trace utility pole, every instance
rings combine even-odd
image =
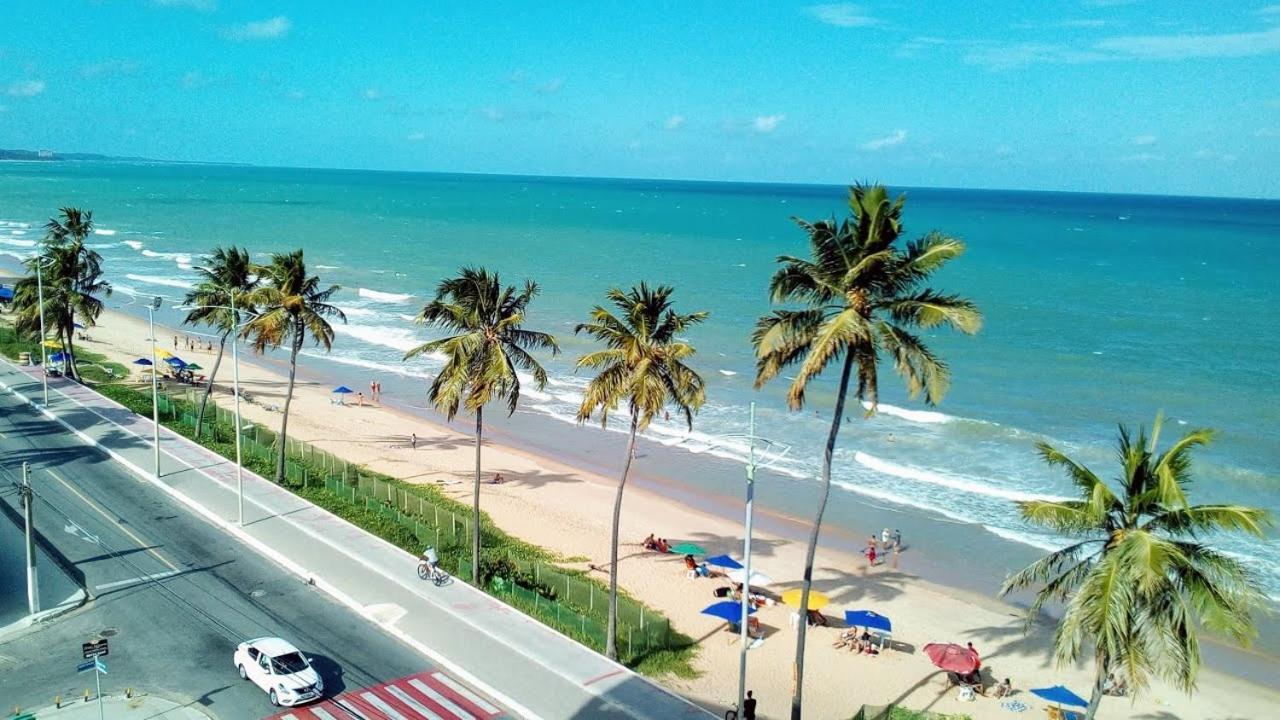
[[[36,556],[34,538],[33,513],[33,493],[30,483],[30,474],[28,462],[22,462],[22,482],[20,488],[20,494],[23,505],[25,532],[27,589],[29,612],[32,616],[40,611],[38,593]]]

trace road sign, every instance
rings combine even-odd
[[[78,673],[86,672],[95,669],[95,661],[91,660],[80,664],[76,667]]]
[[[108,674],[106,664],[100,658],[95,658],[94,663],[98,671],[103,674]]]
[[[98,656],[107,656],[109,653],[108,640],[102,639],[95,642],[82,643],[82,651],[84,659],[91,659]]]

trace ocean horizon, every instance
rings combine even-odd
[[[401,362],[402,353],[432,336],[410,322],[439,280],[465,264],[490,265],[510,284],[535,279],[543,292],[533,303],[527,325],[558,335],[565,353],[545,360],[551,379],[546,389],[523,388],[522,413],[571,426],[586,378],[573,372],[571,361],[591,345],[571,332],[609,287],[644,281],[674,285],[679,310],[709,310],[709,321],[689,333],[709,399],[690,431],[673,422],[654,423],[648,441],[733,464],[745,459],[748,403],[756,400],[758,433],[791,449],[770,461],[769,507],[788,515],[806,517],[831,409],[835,377],[823,378],[800,413],[785,410],[785,377],[755,392],[753,360],[747,338],[756,317],[768,311],[767,282],[779,254],[807,254],[806,237],[789,219],[845,215],[845,186],[276,168],[236,165],[86,162],[0,164],[0,259],[13,268],[41,239],[43,222],[65,204],[94,210],[97,227],[93,243],[116,290],[108,306],[140,313],[132,298],[160,295],[176,300],[192,285],[200,254],[219,244],[245,245],[259,260],[272,251],[304,247],[311,272],[343,288],[334,300],[348,316],[329,355],[309,346],[303,353],[358,388],[376,376],[418,405],[440,359]],[[936,287],[974,298],[987,319],[980,335],[927,334],[954,373],[950,393],[937,408],[909,400],[888,365],[881,380],[882,404],[873,418],[852,407],[837,450],[829,524],[855,538],[879,531],[850,508],[869,503],[932,521],[969,526],[999,541],[1037,550],[1061,547],[1062,540],[1020,521],[1015,501],[1070,496],[1072,485],[1037,459],[1033,443],[1047,440],[1110,478],[1116,423],[1149,425],[1163,411],[1165,442],[1190,428],[1213,427],[1221,434],[1196,465],[1195,500],[1247,503],[1280,512],[1274,469],[1280,461],[1280,412],[1271,401],[1274,359],[1280,356],[1280,315],[1273,303],[1280,226],[1280,200],[1008,190],[894,188],[906,192],[905,238],[936,229],[965,239],[969,251],[937,277]],[[1275,542],[1230,537],[1213,540],[1251,564],[1274,599],[1280,599],[1280,549]],[[696,488],[704,480],[693,474],[681,480]]]

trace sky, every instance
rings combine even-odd
[[[906,186],[981,187],[1280,198],[1280,6],[1266,1],[1098,0],[923,0],[848,4],[681,2],[487,2],[272,0],[2,0],[0,21],[0,147],[286,166],[815,183],[877,181]]]

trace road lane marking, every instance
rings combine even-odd
[[[434,679],[468,700],[474,705],[484,711],[493,715],[500,714],[500,710],[462,685],[443,673],[436,672],[431,675]],[[410,680],[411,684],[417,683],[417,680]]]
[[[338,720],[336,718],[321,707],[318,706],[314,707],[308,708],[309,712],[310,712],[323,720]]]
[[[117,527],[137,544],[139,548],[150,554],[175,573],[180,572],[179,568],[142,540],[130,530],[82,493],[52,469],[45,468],[46,472],[99,514]]]
[[[364,692],[359,696],[364,700],[394,720],[409,720],[393,708],[377,695],[371,692]]]
[[[410,696],[402,690],[394,686],[387,686],[386,690],[393,695],[403,703],[424,717],[434,720],[444,720],[442,717],[426,707]],[[463,716],[458,717],[470,717],[469,715]]]
[[[413,687],[438,704],[452,712],[459,718],[466,718],[475,720],[475,716],[452,702],[452,701],[415,678],[408,683]],[[391,691],[394,692],[399,689],[391,686]]]
[[[116,581],[97,585],[94,589],[100,591],[134,584],[157,580],[178,574],[178,570],[170,570],[124,580]]]

